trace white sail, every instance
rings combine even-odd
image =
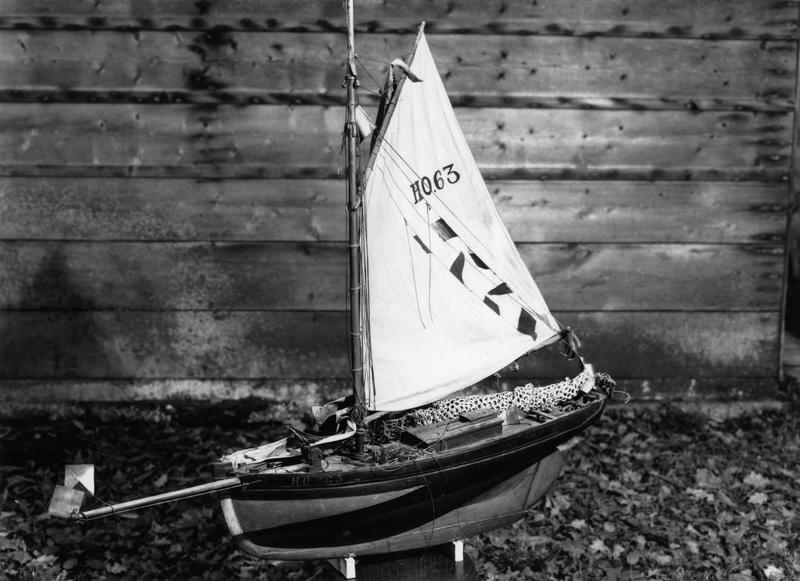
[[[427,404],[480,381],[525,354],[555,340],[559,329],[501,220],[459,126],[424,37],[421,31],[409,67],[420,82],[402,81],[382,127],[371,158],[364,191],[365,224],[362,239],[364,250],[365,389],[368,409],[401,410]]]

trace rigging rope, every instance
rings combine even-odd
[[[377,94],[383,94],[383,88],[381,84],[375,79],[368,69],[361,61],[358,54],[356,54],[355,59],[367,75],[373,82],[378,88]],[[376,60],[375,58],[370,60]],[[373,92],[375,91],[370,91]]]

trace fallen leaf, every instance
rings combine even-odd
[[[730,497],[721,490],[716,490],[716,494],[720,501],[730,508],[737,508],[738,506]]]
[[[770,481],[762,475],[751,471],[743,480],[744,484],[758,488],[765,488]]]
[[[783,570],[771,564],[764,568],[763,571],[765,576],[768,580],[773,581],[778,581],[785,578],[785,574]]]
[[[62,566],[64,570],[69,570],[74,568],[78,563],[77,559],[73,558],[70,558],[65,561]]]
[[[722,479],[706,468],[701,468],[695,471],[695,480],[698,486],[702,488],[718,488],[722,481]]]
[[[703,489],[695,488],[687,488],[686,491],[689,495],[690,494],[699,500],[703,500],[707,502],[713,503],[715,499],[714,494],[707,491]]]
[[[726,557],[726,553],[722,547],[715,543],[701,543],[701,547],[705,552],[710,554],[715,555],[722,557]]]
[[[584,554],[585,550],[585,546],[583,543],[577,542],[573,540],[566,540],[560,542],[558,546],[563,550],[567,552],[572,558],[578,558]]]
[[[642,476],[640,472],[628,469],[625,469],[622,474],[622,480],[630,482],[635,485],[637,485],[642,481]]]
[[[121,563],[115,562],[105,567],[107,571],[112,574],[119,574],[123,573],[127,571],[127,567]]]
[[[739,529],[734,530],[730,529],[725,531],[724,534],[725,540],[732,546],[737,546],[740,544],[743,537],[747,530],[744,527]]]
[[[154,487],[158,489],[158,488],[162,488],[166,483],[168,479],[168,475],[165,473],[158,478],[154,481]]]
[[[762,492],[756,492],[751,495],[748,499],[748,503],[755,505],[761,505],[765,504],[768,500],[768,496]]]
[[[526,536],[518,537],[519,541],[524,541],[524,545],[541,545],[555,542],[553,538],[545,535],[524,535]]]
[[[671,564],[673,559],[670,555],[664,554],[656,554],[651,557],[660,565],[666,566]]]
[[[602,553],[608,553],[609,550],[604,541],[598,538],[591,543],[589,547],[591,552]]]
[[[788,545],[788,541],[776,539],[772,534],[767,539],[762,546],[770,552],[777,554],[783,554],[786,550]]]

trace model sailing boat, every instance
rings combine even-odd
[[[272,559],[306,559],[385,553],[429,546],[469,536],[518,520],[548,491],[560,471],[562,460],[557,448],[595,421],[604,409],[611,382],[604,374],[596,375],[577,353],[572,334],[555,320],[503,224],[460,129],[421,28],[409,60],[394,62],[371,139],[358,131],[363,113],[357,105],[352,6],[348,6],[347,115],[345,128],[349,222],[349,289],[352,395],[313,410],[322,428],[317,434],[297,431],[283,440],[228,455],[215,467],[220,479],[206,485],[91,510],[71,509],[68,517],[93,518],[204,493],[220,492],[223,515],[236,542],[248,553]],[[576,376],[543,388],[530,385],[489,395],[453,396],[530,353],[560,342],[577,365]],[[360,173],[358,150],[371,142],[366,172]]]

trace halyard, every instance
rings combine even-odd
[[[749,411],[736,418],[718,421],[671,406],[614,408],[570,446],[564,473],[546,499],[521,522],[466,541],[482,579],[723,579],[731,581],[800,579],[800,405],[790,402],[779,409]],[[2,513],[0,517],[0,575],[13,579],[249,579],[292,580],[328,578],[329,568],[324,562],[278,563],[254,560],[238,551],[230,540],[212,495],[82,524],[44,515],[54,485],[62,482],[64,463],[95,463],[98,497],[104,501],[122,501],[187,486],[212,478],[209,465],[228,449],[258,444],[282,433],[282,424],[263,413],[264,402],[242,402],[209,408],[186,404],[151,406],[88,407],[82,410],[5,421],[0,432],[0,477],[2,481]]]

